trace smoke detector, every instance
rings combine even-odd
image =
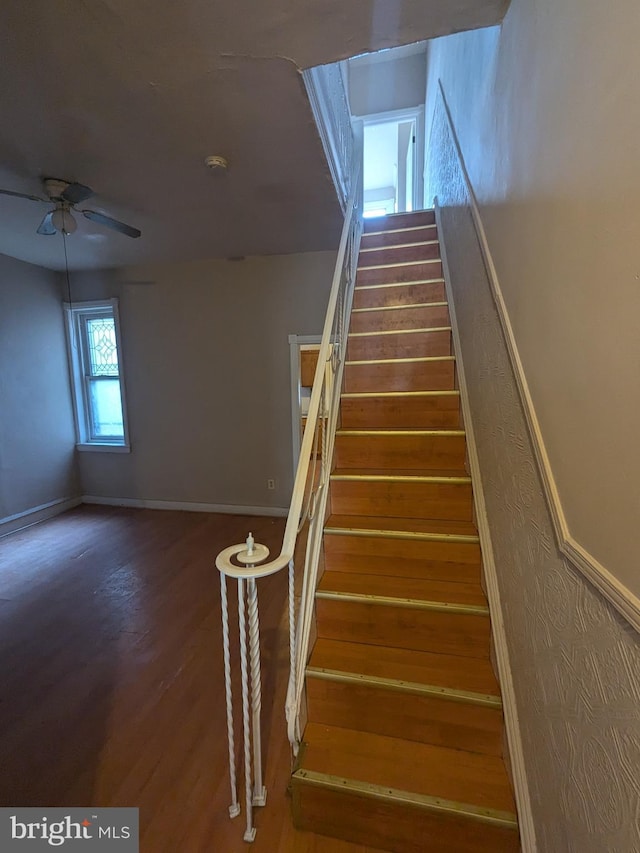
[[[207,167],[213,170],[226,170],[228,167],[228,162],[226,158],[222,156],[218,155],[211,155],[205,158],[205,163]]]

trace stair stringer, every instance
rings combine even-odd
[[[457,380],[463,419],[467,442],[467,455],[473,486],[473,498],[475,517],[481,547],[484,585],[491,616],[492,648],[495,654],[496,675],[501,691],[506,740],[505,763],[511,778],[517,809],[522,853],[537,853],[537,844],[517,706],[504,621],[494,553],[484,494],[482,478],[462,354],[456,310],[447,257],[447,252],[441,220],[440,208],[435,197],[434,206],[440,242],[442,270],[449,309],[454,351],[456,355]]]

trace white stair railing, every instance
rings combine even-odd
[[[254,541],[251,533],[245,543],[228,547],[216,557],[216,566],[220,572],[223,642],[231,794],[230,817],[240,814],[237,788],[232,683],[230,659],[227,578],[237,580],[242,694],[242,709],[246,819],[245,842],[254,840],[253,807],[266,804],[266,792],[262,779],[260,650],[257,581],[288,567],[289,585],[289,621],[290,671],[285,710],[289,737],[294,754],[298,753],[305,669],[308,658],[319,562],[329,486],[329,480],[347,341],[348,323],[353,296],[362,223],[361,155],[358,151],[352,175],[351,192],[346,207],[345,218],[332,285],[289,512],[280,554],[268,563],[269,550]],[[300,602],[297,611],[295,590],[296,572],[294,559],[303,565]]]

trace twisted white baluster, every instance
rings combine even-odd
[[[244,593],[244,583],[243,579],[238,579],[238,598],[240,643],[242,690],[243,714],[244,756],[245,786],[246,810],[247,814],[244,840],[251,843],[255,838],[256,830],[253,824],[251,785],[251,737],[249,711],[249,690],[247,660],[247,642]]]
[[[289,738],[296,756],[298,752],[298,746],[294,734],[294,720],[296,712],[295,701],[295,692],[297,676],[295,620],[295,578],[294,561],[290,559],[288,574],[289,638],[290,669],[286,703],[286,717],[288,725]]]
[[[229,638],[228,606],[226,576],[221,571],[220,576],[221,588],[222,623],[223,639],[225,684],[229,762],[229,768],[231,792],[231,803],[229,809],[230,818],[235,818],[240,812],[240,806],[237,799],[237,791],[235,755],[234,729],[230,661]]]
[[[247,582],[248,602],[251,679],[252,717],[254,781],[253,806],[264,806],[266,802],[266,789],[263,785],[262,774],[261,733],[261,678],[259,624],[257,587],[255,578],[249,578]]]
[[[322,428],[322,485],[326,482],[327,475],[330,469],[330,462],[328,458],[328,431],[329,415],[331,407],[331,399],[326,392],[328,389],[323,390],[323,418],[321,422]]]

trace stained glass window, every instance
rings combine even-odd
[[[72,362],[77,416],[79,448],[84,449],[91,445],[128,447],[122,383],[118,349],[117,307],[115,300],[99,303],[79,303],[67,308],[70,336],[70,357]]]
[[[92,376],[118,376],[119,372],[118,365],[118,357],[114,317],[101,317],[97,319],[88,319],[86,324],[90,365],[90,372]]]

